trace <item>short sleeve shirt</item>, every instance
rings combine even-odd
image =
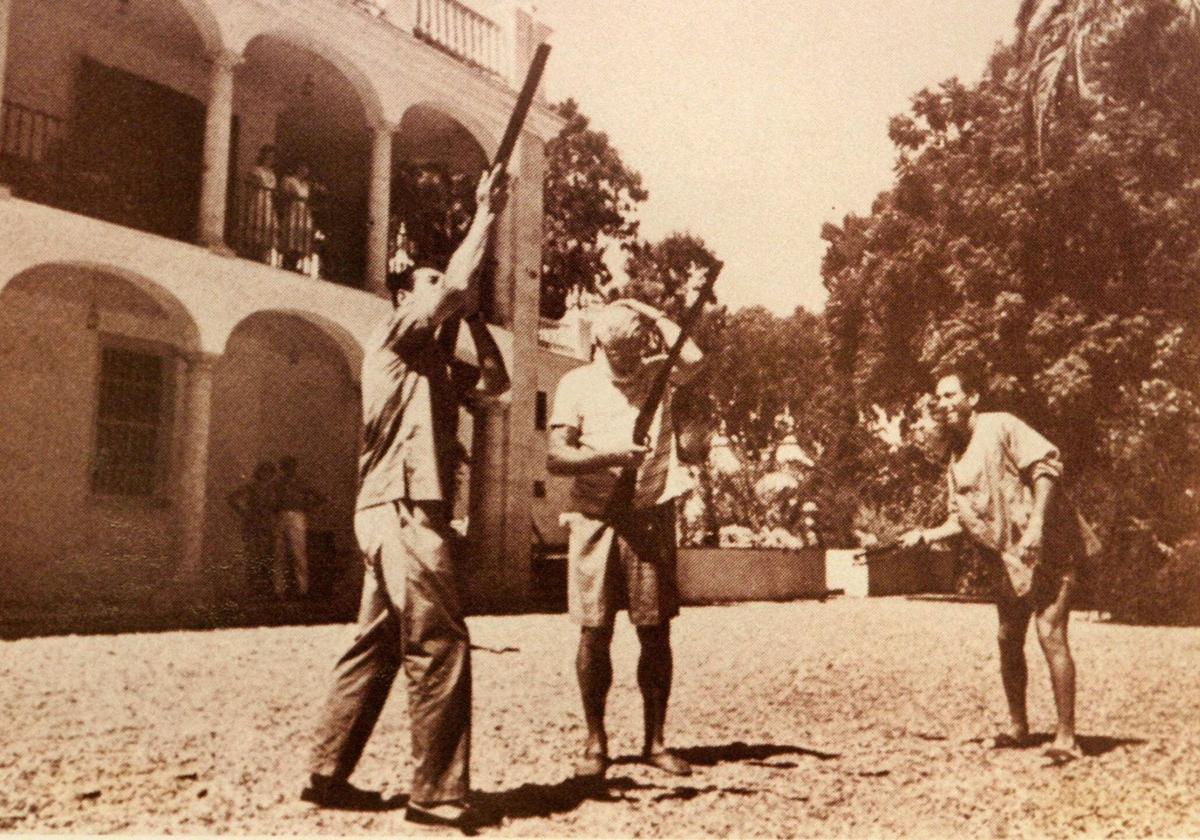
[[[403,499],[418,501],[434,501],[448,498],[458,453],[458,444],[454,434],[457,409],[447,371],[448,358],[438,342],[434,314],[436,299],[420,294],[402,293],[394,310],[369,341],[362,365],[363,442],[359,463],[359,491],[356,506],[358,510]]]
[[[629,381],[618,384],[612,377],[606,360],[599,356],[595,361],[566,373],[559,382],[549,423],[551,427],[566,427],[578,430],[580,447],[592,450],[611,449],[630,444],[637,415],[653,378],[654,367],[646,367]],[[644,508],[670,501],[691,489],[693,482],[687,470],[679,461],[671,416],[671,388],[667,392],[651,424],[648,437],[650,452],[639,468],[634,501],[634,508]],[[575,511],[591,514],[602,512],[611,494],[619,471],[606,470],[575,476],[570,502]]]
[[[1028,523],[1033,509],[1033,486],[1037,478],[1044,475],[1057,479],[1062,475],[1063,468],[1058,449],[1042,435],[1016,416],[1002,412],[978,413],[970,441],[961,455],[950,463],[947,474],[951,510],[967,533],[983,545],[997,552],[1004,552],[1017,543]]]

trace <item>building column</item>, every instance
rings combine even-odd
[[[9,22],[11,6],[11,0],[0,0],[0,104],[5,100],[5,76],[7,57],[7,47],[9,34]],[[4,183],[0,181],[0,198],[11,197],[11,191]]]
[[[513,333],[512,400],[509,406],[490,410],[476,420],[472,462],[470,519],[472,554],[471,584],[474,603],[492,610],[516,610],[528,607],[531,587],[532,505],[532,482],[541,469],[537,462],[534,427],[537,368],[543,199],[542,192],[543,150],[539,142],[526,135],[520,141],[513,169],[517,179],[503,216],[498,222],[494,244],[497,269],[492,305],[498,321]]]
[[[210,588],[203,579],[202,559],[207,488],[208,450],[215,355],[196,352],[185,357],[184,395],[181,440],[182,448],[176,498],[179,516],[179,559],[177,583],[202,599]]]
[[[206,110],[200,206],[197,236],[199,244],[223,252],[229,251],[225,241],[225,234],[231,125],[233,112],[234,69],[242,59],[240,54],[230,51],[224,51],[209,58],[212,69],[209,98]]]
[[[394,127],[386,123],[375,128],[372,140],[370,175],[368,194],[368,225],[365,287],[368,292],[387,297],[386,279],[389,245],[391,180],[392,172],[392,150]]]

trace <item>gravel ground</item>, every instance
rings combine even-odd
[[[626,760],[611,768],[606,790],[584,790],[566,781],[583,731],[573,673],[575,633],[564,616],[479,617],[469,620],[476,645],[473,787],[503,821],[488,834],[575,836],[813,836],[892,837],[1200,836],[1200,629],[1115,626],[1074,618],[1073,640],[1080,671],[1079,723],[1087,758],[1064,768],[1047,768],[1038,751],[994,751],[986,743],[1004,717],[994,644],[995,617],[986,605],[843,599],[831,601],[687,608],[675,625],[676,676],[669,728],[671,739],[698,768],[694,776],[680,781]],[[0,642],[0,707],[7,730],[0,748],[0,830],[29,832],[412,834],[399,809],[378,813],[319,811],[296,801],[312,724],[346,625],[31,639]],[[354,780],[399,798],[409,778],[406,716],[400,682]],[[635,681],[636,639],[622,617],[614,647],[616,679],[608,708],[613,754],[631,757],[639,748],[640,704]],[[1054,717],[1043,661],[1030,635],[1030,713],[1037,729],[1047,731]]]

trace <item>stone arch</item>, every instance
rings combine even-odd
[[[103,316],[103,311],[111,306],[112,297],[106,294],[114,284],[131,286],[150,303],[152,311],[146,309],[146,314],[168,320],[178,336],[180,351],[197,353],[202,347],[199,319],[181,300],[163,285],[144,275],[115,265],[82,261],[55,261],[35,264],[0,279],[0,305],[5,292],[48,284],[61,297],[83,301],[90,306],[94,303],[98,318]]]
[[[260,309],[244,317],[231,332],[213,368],[211,432],[208,454],[208,515],[204,543],[209,555],[230,558],[226,566],[212,571],[218,590],[233,599],[272,588],[268,577],[241,548],[237,519],[221,500],[248,481],[257,463],[289,456],[298,459],[300,477],[326,499],[307,516],[311,594],[324,600],[354,597],[343,590],[356,555],[352,524],[357,476],[357,448],[361,422],[357,382],[348,373],[359,345],[347,331],[320,315],[300,310]]]
[[[229,332],[221,343],[221,353],[227,348],[230,338],[251,319],[275,316],[295,317],[314,327],[330,342],[336,347],[345,366],[345,371],[349,380],[357,383],[360,377],[363,347],[360,341],[347,327],[320,313],[300,308],[278,307],[280,308],[259,309],[244,316]]]
[[[7,407],[0,437],[0,490],[7,500],[0,514],[0,571],[14,600],[40,604],[63,598],[135,600],[172,573],[178,533],[177,508],[166,503],[175,497],[186,376],[183,361],[203,347],[194,314],[167,288],[140,274],[93,262],[39,262],[3,279],[0,295],[0,401]],[[74,511],[68,522],[54,512]]]
[[[181,7],[186,11],[193,21],[206,51],[211,56],[220,55],[225,49],[227,37],[220,20],[214,12],[207,0],[177,0]]]
[[[339,49],[311,32],[295,27],[285,26],[281,27],[268,27],[242,35],[236,51],[245,56],[255,43],[265,39],[274,39],[313,54],[328,62],[344,76],[356,93],[368,126],[382,125],[385,121],[385,112],[377,84],[354,61]]]
[[[450,118],[466,129],[483,152],[488,162],[493,159],[498,148],[500,140],[499,134],[479,119],[477,115],[453,101],[438,99],[426,99],[410,104],[403,116],[407,117],[416,110],[425,109],[438,112]]]

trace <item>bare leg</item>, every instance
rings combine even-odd
[[[1076,672],[1068,641],[1068,625],[1070,610],[1070,599],[1074,586],[1073,577],[1063,580],[1055,601],[1038,612],[1036,618],[1038,637],[1049,668],[1057,715],[1056,735],[1052,749],[1076,750],[1075,721],[1074,713]]]
[[[613,676],[610,649],[612,638],[612,627],[582,627],[577,655],[576,667],[583,705],[587,733],[584,756],[606,760],[608,753],[604,719],[607,694],[611,686]]]
[[[668,622],[658,626],[638,627],[637,631],[641,647],[638,665],[638,680],[643,699],[644,719],[644,755],[653,765],[676,775],[688,775],[691,771],[690,766],[680,758],[667,750],[665,743],[665,722],[673,674],[673,657],[670,642],[670,626]]]
[[[1029,733],[1026,700],[1026,691],[1028,678],[1027,665],[1024,653],[1024,643],[1031,614],[1029,606],[1021,601],[1002,600],[997,603],[999,622],[998,642],[1000,659],[1001,675],[1010,718],[1008,734],[1017,739],[1025,739]]]

